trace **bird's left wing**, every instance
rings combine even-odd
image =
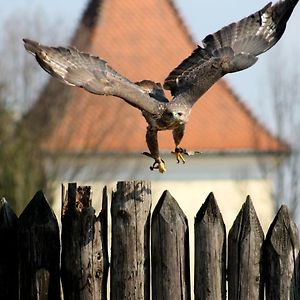
[[[80,87],[92,93],[102,95],[111,95],[119,97],[138,109],[146,111],[153,114],[157,113],[162,107],[162,103],[149,95],[143,88],[119,74],[104,61],[98,57],[83,53],[72,47],[68,48],[60,47],[52,47],[44,46],[32,40],[24,39],[24,45],[27,51],[35,55],[36,59],[42,68],[54,77],[67,84]]]
[[[257,55],[266,51],[276,44],[281,37],[285,30],[287,22],[293,10],[298,2],[298,0],[281,0],[273,5],[270,3],[255,13],[237,22],[224,27],[213,34],[208,35],[203,41],[203,47],[199,47],[177,67],[169,74],[164,83],[164,88],[170,90],[174,97],[173,101],[183,102],[188,105],[191,106],[219,79],[225,74],[242,70],[251,66],[258,60]]]

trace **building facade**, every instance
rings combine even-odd
[[[269,132],[253,115],[234,93],[225,80],[220,80],[194,106],[181,147],[202,152],[201,154],[187,158],[186,164],[178,165],[170,152],[174,149],[171,132],[160,132],[159,137],[160,148],[167,165],[167,172],[163,174],[149,170],[152,160],[140,154],[148,149],[145,140],[146,124],[140,112],[117,98],[92,95],[78,88],[69,87],[51,79],[28,117],[37,120],[33,129],[40,138],[48,172],[56,186],[56,199],[60,198],[60,182],[77,181],[83,184],[93,184],[96,196],[103,185],[107,184],[112,187],[119,180],[152,180],[153,198],[155,203],[166,188],[176,198],[191,222],[210,191],[214,192],[226,224],[230,225],[248,194],[252,197],[256,210],[266,229],[273,217],[273,178],[279,163],[288,152],[288,146]],[[193,51],[196,46],[171,0],[151,0],[140,1],[136,0],[121,1],[115,0],[90,0],[70,44],[83,51],[97,55],[106,60],[116,70],[133,81],[148,79],[162,83],[171,70]],[[60,205],[57,199],[55,208],[59,209]]]

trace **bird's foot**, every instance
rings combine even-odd
[[[151,167],[150,165],[150,170],[152,171],[158,169],[160,173],[162,173],[166,172],[166,168],[165,163],[160,157],[158,158],[153,158],[151,154],[147,152],[143,152],[143,155],[145,155],[154,159],[155,161]]]
[[[183,155],[186,150],[180,147],[176,147],[174,152],[172,153],[174,153],[176,157],[177,163],[181,163],[179,162],[185,163],[185,159],[184,159]]]
[[[157,160],[156,159],[152,166],[150,166],[150,170],[152,170],[152,171],[156,169],[158,169],[160,173],[162,173],[166,172],[166,169],[164,161],[161,159]]]
[[[176,150],[171,152],[176,155],[177,163],[181,163],[179,162],[185,163],[185,158],[184,160],[183,154],[189,156],[196,155],[194,154],[199,154],[202,152],[196,151],[187,151],[187,150],[180,147],[176,147],[175,149]]]

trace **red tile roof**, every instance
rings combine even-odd
[[[91,0],[72,42],[82,51],[87,51],[100,56],[109,62],[113,68],[133,81],[148,79],[158,82],[162,82],[169,72],[191,53],[195,45],[183,24],[171,0],[128,0],[124,1],[116,0]],[[49,106],[61,105],[60,114],[43,144],[46,151],[86,152],[134,152],[147,150],[145,135],[146,123],[139,111],[117,98],[92,95],[78,88],[71,88],[59,83],[55,84],[60,91],[67,90],[63,106],[61,101],[56,105],[58,94],[50,100],[47,94],[47,87],[39,103],[44,102]],[[287,145],[271,135],[252,115],[233,93],[224,80],[221,80],[210,89],[194,107],[181,145],[190,150],[194,149],[210,151],[273,151],[288,151]],[[159,133],[159,142],[162,150],[173,149],[172,135],[169,131]],[[49,121],[45,112],[45,120]]]

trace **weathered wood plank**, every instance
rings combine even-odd
[[[64,299],[106,299],[106,296],[99,292],[99,289],[103,288],[107,283],[103,281],[105,272],[107,272],[107,251],[103,242],[108,238],[103,236],[103,231],[105,235],[107,230],[102,231],[102,227],[101,218],[96,218],[91,199],[90,187],[86,186],[77,188],[77,185],[73,183],[68,185],[67,193],[63,199],[62,212],[62,240],[61,271],[61,276],[64,295]]]
[[[150,259],[149,253],[151,197],[151,188],[149,182],[139,181],[131,181],[127,182],[119,182],[117,185],[117,190],[113,193],[111,206],[112,224],[111,269],[111,300],[128,299],[150,299]]]
[[[95,284],[95,295],[101,295],[100,300],[107,300],[107,294],[108,272],[109,268],[108,251],[108,202],[107,187],[104,187],[102,194],[102,208],[100,213],[96,220],[95,227],[95,232],[97,232],[97,237],[94,241],[94,247],[97,249],[101,249],[99,257],[99,252],[95,251],[94,252],[93,262],[99,262],[99,264],[95,264],[94,268],[96,268],[95,273],[96,278],[100,278],[99,279],[100,284]]]
[[[9,206],[6,200],[3,197],[0,201],[0,267],[0,299],[11,299],[13,300],[18,299],[18,273],[17,240],[17,217],[13,210]]]
[[[232,226],[229,232],[228,239],[228,299],[239,299],[248,300],[263,299],[263,273],[262,275],[263,265],[262,259],[263,253],[262,246],[264,238],[264,234],[251,200],[249,196],[248,196]]]
[[[284,204],[279,210],[267,233],[265,244],[265,260],[264,264],[266,275],[266,299],[275,300],[293,300],[300,299],[300,291],[299,246],[299,234],[296,225],[290,217],[287,207]]]
[[[151,234],[151,247],[152,269],[152,291],[153,299],[161,300],[190,299],[190,281],[189,258],[189,237],[188,222],[186,217],[181,209],[175,200],[168,191],[165,191],[161,197],[153,212]]]
[[[18,237],[18,250],[20,274],[20,299],[60,299],[60,284],[59,271],[60,251],[59,230],[57,220],[48,203],[43,193],[40,190],[29,203],[19,218]]]
[[[210,193],[206,200],[196,215],[195,224],[195,277],[194,284],[195,300],[220,300],[226,299],[226,231],[223,219],[213,193]]]

